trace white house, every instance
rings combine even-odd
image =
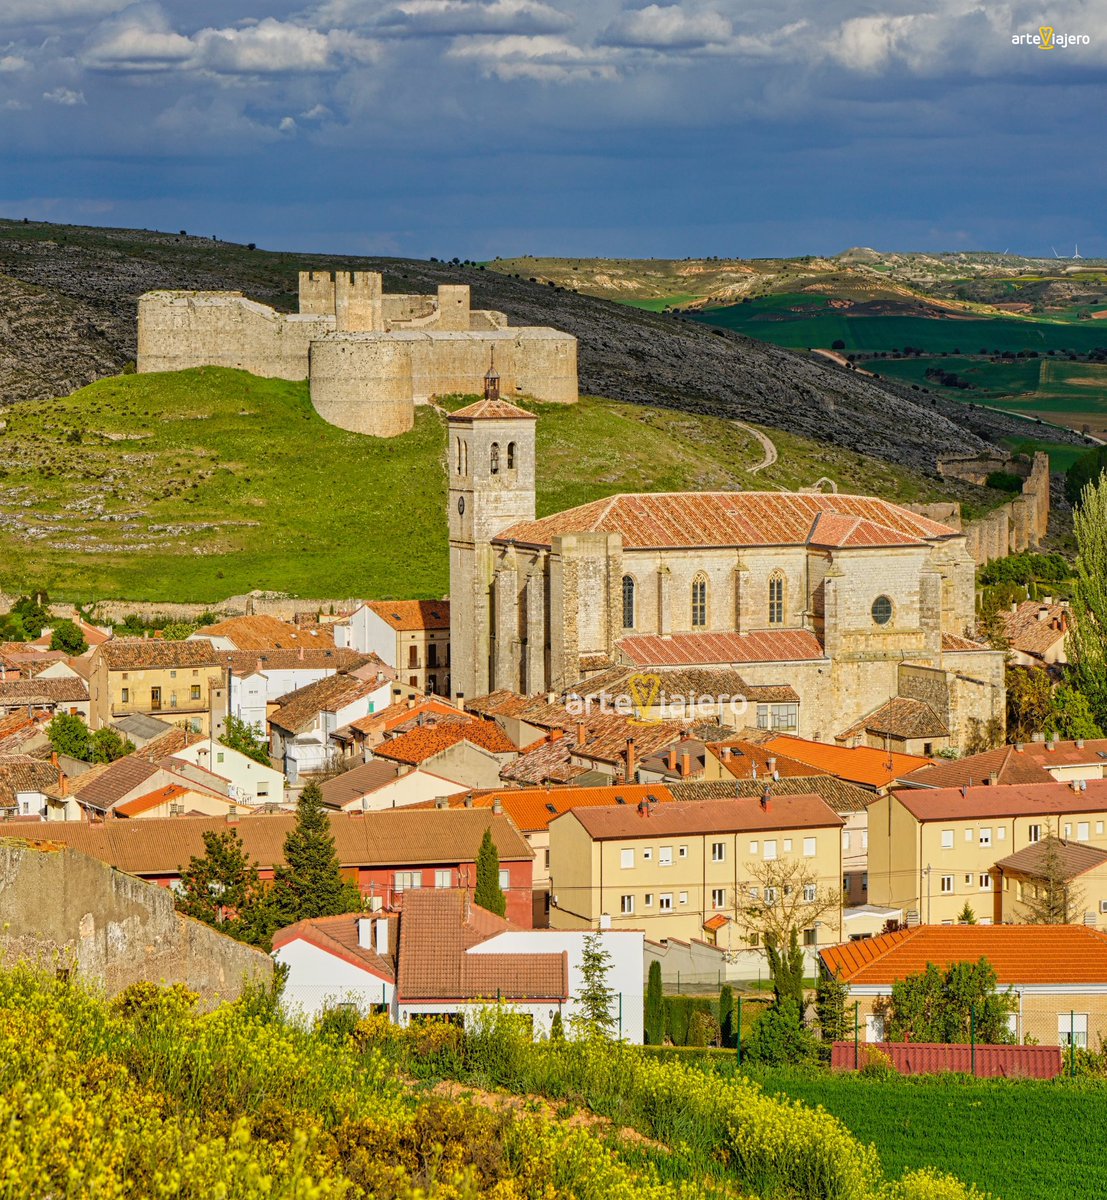
[[[321,783],[324,804],[335,810],[354,811],[377,811],[422,803],[457,794],[465,790],[463,785],[454,780],[419,769],[402,772],[400,765],[381,759],[372,760]]]
[[[209,737],[205,737],[175,754],[174,758],[193,764],[226,779],[230,785],[228,792],[231,798],[248,805],[282,802],[284,795],[284,776],[280,771],[255,761],[248,756]]]
[[[570,1037],[583,985],[582,967],[587,931],[525,930],[472,904],[464,890],[422,889],[406,893],[400,913],[322,918],[301,922],[278,932],[273,938],[274,958],[290,969],[282,1001],[288,1013],[311,1020],[328,1007],[348,1003],[363,1011],[384,1011],[399,1024],[427,1015],[455,1016],[465,1021],[490,1004],[499,1002],[530,1018],[535,1036],[547,1036],[558,1012]],[[640,1044],[643,1036],[644,935],[638,931],[603,931],[597,935],[610,959],[606,985],[612,990],[611,1018],[618,1037]]]

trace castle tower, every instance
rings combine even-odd
[[[502,400],[487,398],[451,414],[448,423],[449,512],[451,627],[451,686],[455,696],[460,693],[469,699],[489,692],[494,675],[490,660],[493,630],[490,592],[496,558],[490,541],[512,524],[535,519],[535,415]]]
[[[334,280],[336,327],[337,332],[365,332],[382,331],[384,327],[382,312],[382,276],[375,272],[336,272]]]

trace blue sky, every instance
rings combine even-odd
[[[475,258],[517,254],[681,256],[832,253],[858,243],[886,249],[989,249],[1048,254],[1050,247],[1107,256],[1107,164],[1102,150],[1107,76],[1107,0],[982,5],[968,0],[756,0],[689,0],[675,5],[622,0],[186,0],[0,0],[0,216],[187,230],[277,248]],[[1047,51],[1011,42],[1044,24],[1089,42]]]

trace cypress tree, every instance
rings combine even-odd
[[[648,1044],[659,1045],[664,1041],[665,1027],[665,1014],[661,967],[659,962],[655,960],[649,966],[645,1004],[645,1039]]]
[[[489,827],[484,834],[476,861],[476,883],[474,901],[477,905],[501,917],[506,914],[506,898],[500,886],[498,853]]]
[[[274,881],[274,902],[283,923],[287,925],[305,919],[360,911],[362,907],[360,891],[357,884],[342,877],[334,840],[318,783],[311,782],[303,789],[297,807],[296,824],[286,837],[283,849],[285,864],[276,870]]]
[[[734,1047],[736,1043],[734,1024],[736,1017],[733,989],[728,985],[723,985],[720,992],[718,1019],[721,1045],[725,1047]]]

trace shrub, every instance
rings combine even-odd
[[[893,1061],[889,1055],[875,1046],[866,1045],[860,1055],[859,1073],[867,1077],[880,1078],[887,1078],[897,1073]]]

